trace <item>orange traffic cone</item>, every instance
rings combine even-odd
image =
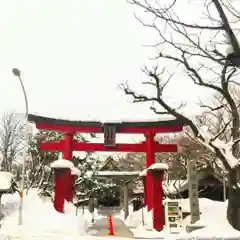
[[[110,216],[108,217],[109,229],[109,234],[107,235],[113,235],[111,236],[115,235],[113,227],[112,216]]]

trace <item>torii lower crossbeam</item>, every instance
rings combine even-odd
[[[72,150],[75,151],[84,151],[88,152],[99,151],[104,151],[125,152],[146,152],[147,148],[145,142],[138,144],[116,144],[116,147],[112,148],[106,147],[101,143],[78,143],[77,141],[73,140],[72,146]],[[62,141],[50,142],[43,142],[39,145],[41,150],[54,151],[63,151],[65,146],[65,140],[60,140]],[[177,152],[177,145],[173,144],[161,144],[154,142],[153,148],[154,152]]]

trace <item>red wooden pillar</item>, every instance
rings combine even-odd
[[[57,211],[61,213],[64,213],[64,204],[66,191],[65,184],[65,175],[69,170],[70,169],[62,168],[54,168],[54,180],[55,184],[54,195],[54,207],[56,210]]]
[[[153,198],[153,228],[157,231],[162,231],[164,226],[164,220],[163,205],[162,200],[163,202],[163,190],[162,186],[163,180],[164,170],[160,170],[155,169],[157,170],[149,170],[150,175],[151,173],[152,179],[152,184],[153,190],[152,194]]]
[[[65,192],[65,199],[70,202],[74,201],[73,200],[74,192],[74,182],[75,176],[71,175],[71,171],[69,169],[64,175],[65,180],[64,184]],[[64,144],[63,155],[63,159],[71,161],[72,160],[73,142],[73,133],[65,133],[64,138]]]
[[[154,144],[154,139],[155,133],[147,133],[146,135],[145,133],[146,141],[146,168],[148,168],[153,164],[155,163],[155,159]],[[146,202],[148,207],[148,211],[150,211],[152,208],[152,177],[147,170],[146,179]]]

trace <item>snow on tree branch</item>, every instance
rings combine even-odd
[[[240,164],[240,159],[236,158],[233,154],[233,146],[239,142],[240,142],[240,138],[234,140],[232,139],[228,142],[224,142],[224,141],[217,138],[213,138],[212,134],[209,132],[208,127],[209,126],[203,126],[199,128],[199,131],[204,139],[204,141],[200,141],[207,147],[212,151],[215,152],[216,150],[220,152],[222,157],[225,159],[228,166],[226,167],[229,168],[233,169],[239,166]]]
[[[233,146],[239,142],[240,140],[240,138],[234,141],[232,140],[226,143],[218,139],[215,140],[211,142],[211,146],[212,145],[220,150],[222,154],[225,158],[227,161],[231,169],[238,167],[240,164],[240,159],[237,159],[233,154]]]

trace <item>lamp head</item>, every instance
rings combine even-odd
[[[12,71],[13,75],[18,76],[16,77],[20,77],[21,73],[19,69],[17,68],[13,68]]]

